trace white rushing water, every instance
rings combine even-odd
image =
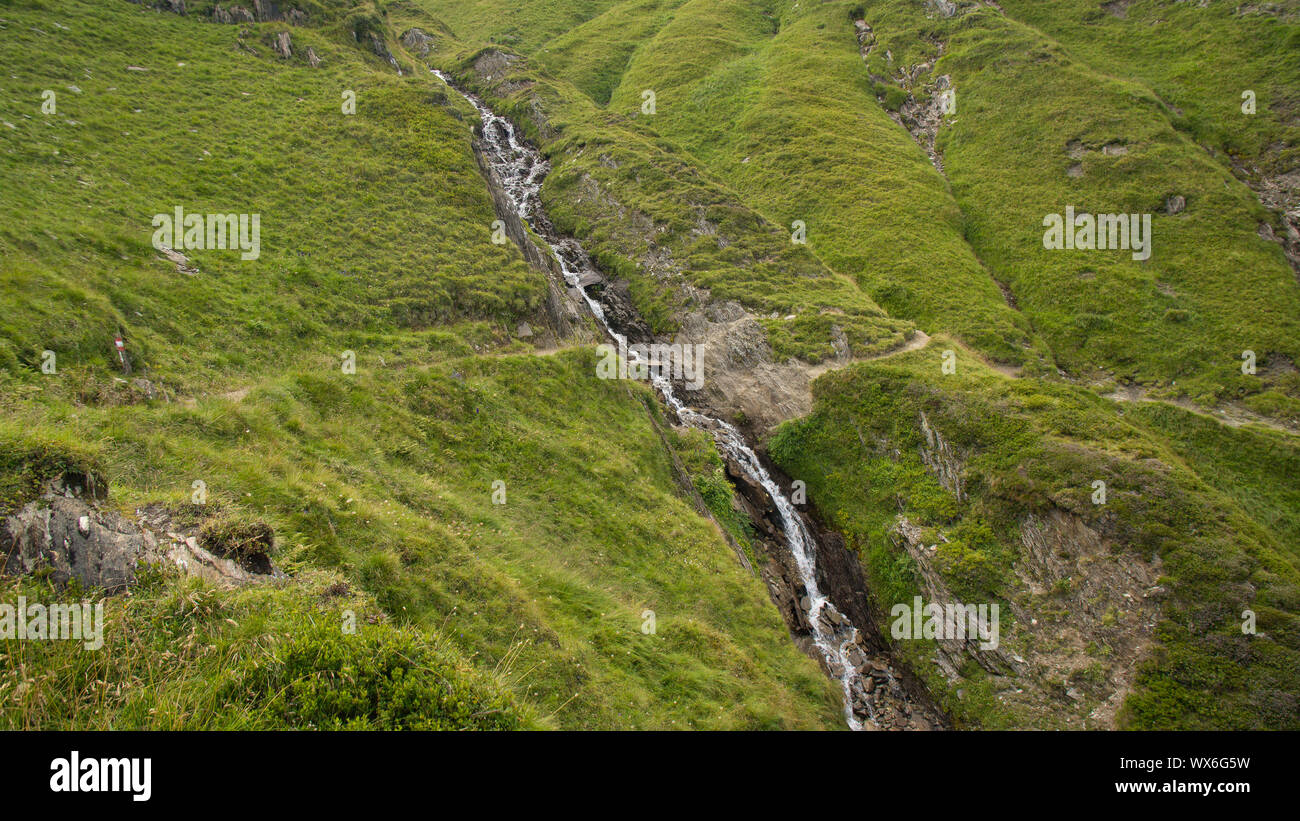
[[[782,529],[810,606],[806,608],[815,644],[830,671],[843,685],[845,719],[853,730],[864,728],[854,709],[855,700],[874,720],[874,712],[861,676],[848,656],[860,639],[860,633],[820,590],[817,580],[816,543],[804,519],[733,425],[687,406],[677,396],[670,380],[648,367],[652,383],[663,400],[684,424],[710,432],[718,446],[739,465],[749,479],[762,486],[772,499],[782,520]],[[475,106],[482,120],[486,159],[498,178],[518,215],[546,240],[569,285],[579,292],[603,328],[634,364],[642,358],[627,346],[628,339],[608,325],[603,307],[578,284],[581,274],[595,270],[587,254],[574,239],[559,237],[544,215],[538,198],[541,186],[550,166],[537,150],[519,140],[512,122],[494,113],[480,99],[455,87],[441,71],[432,72]]]

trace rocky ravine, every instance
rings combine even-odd
[[[725,393],[683,392],[682,385],[661,380],[656,386],[670,415],[681,426],[711,431],[737,491],[736,503],[748,514],[770,559],[761,570],[770,594],[785,619],[797,645],[817,661],[844,689],[846,720],[853,729],[928,729],[947,726],[947,718],[931,703],[918,681],[896,667],[873,621],[860,566],[838,538],[818,530],[795,509],[771,465],[765,465],[709,398],[733,399]],[[517,139],[513,125],[492,113],[480,99],[466,95],[483,117],[474,145],[501,218],[519,223],[510,234],[528,259],[545,272],[554,289],[557,267],[571,296],[579,295],[603,330],[630,343],[656,341],[637,311],[623,282],[606,282],[579,243],[558,233],[542,208],[538,194],[548,166],[536,150]],[[714,356],[720,348],[727,362],[748,364],[748,380],[770,379],[775,367],[760,327],[738,304],[708,304],[703,315],[691,314],[677,340],[688,333],[693,343],[701,336],[712,336]],[[554,265],[545,260],[522,225],[525,220],[552,249]],[[775,401],[775,417],[808,411],[807,398],[803,404]],[[480,78],[494,77],[504,68],[494,63],[485,66]],[[732,389],[742,382],[735,367],[729,373]],[[808,373],[800,370],[802,391],[807,392]],[[717,369],[710,372],[710,381],[718,381]]]

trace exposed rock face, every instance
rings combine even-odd
[[[518,58],[500,51],[493,49],[483,52],[475,61],[473,67],[475,72],[487,83],[493,83],[504,77],[511,63],[515,62]]]
[[[119,592],[134,580],[136,563],[151,549],[156,549],[156,542],[116,514],[100,514],[80,499],[55,494],[50,498],[30,503],[5,521],[0,537],[0,553],[5,554],[5,571],[16,576],[48,570],[53,583],[63,585],[75,578],[88,587],[102,588],[110,592]]]
[[[187,574],[203,579],[212,584],[229,587],[247,584],[262,578],[284,576],[273,567],[265,556],[240,561],[215,554],[201,545],[196,529],[179,527],[162,505],[151,505],[136,512],[145,533],[152,535],[158,547],[144,556],[146,561],[157,562],[176,567]]]
[[[1166,199],[1166,213],[1169,215],[1175,215],[1182,212],[1186,206],[1186,201],[1184,197],[1180,195],[1173,195]]]
[[[1116,714],[1132,685],[1138,664],[1148,652],[1159,616],[1159,602],[1165,591],[1156,585],[1160,562],[1147,563],[1118,547],[1075,515],[1054,509],[1045,517],[1028,516],[1021,525],[1023,551],[1015,572],[1029,590],[1029,597],[1019,597],[1012,605],[1015,616],[1034,641],[1026,646],[1025,656],[1042,672],[1072,682],[1081,673],[1099,669],[1100,676],[1091,676],[1077,686],[1084,694],[1102,699],[1087,717],[1099,726],[1113,727]],[[1109,649],[1104,665],[1089,653],[1089,645]],[[1071,615],[1068,620],[1056,621],[1049,612],[1063,607]]]
[[[926,152],[936,169],[943,173],[942,159],[935,147],[938,130],[945,114],[945,101],[952,88],[950,75],[941,75],[923,86],[930,94],[925,102],[919,102],[913,92],[922,78],[929,74],[944,50],[946,44],[936,41],[937,52],[933,60],[901,69],[898,75],[890,78],[907,92],[907,97],[896,112],[886,108],[886,112],[894,121],[903,126]],[[860,18],[854,24],[860,54],[865,62],[878,43],[871,26]],[[946,0],[931,1],[929,6],[946,18],[967,10]],[[872,80],[882,83],[887,78],[872,74]]]
[[[942,18],[950,18],[956,15],[959,11],[957,4],[948,0],[928,0],[927,5],[936,11]]]
[[[422,57],[427,57],[436,44],[435,39],[418,28],[413,28],[402,34],[401,41],[403,46]]]
[[[1150,650],[1164,590],[1157,586],[1159,560],[1145,561],[1108,537],[1104,523],[1094,527],[1078,515],[1053,507],[1047,514],[1027,514],[1019,522],[1019,547],[1013,570],[1017,584],[1003,591],[1012,619],[1003,615],[999,648],[981,649],[978,639],[937,639],[934,661],[952,685],[960,685],[963,665],[971,659],[994,676],[1002,688],[998,700],[1027,716],[1051,716],[1067,727],[1114,728],[1117,711],[1132,688],[1137,668]],[[889,536],[895,547],[906,552],[917,568],[925,602],[978,604],[958,601],[943,578],[941,557],[948,538],[939,527],[935,544],[925,544],[922,528],[900,514]],[[923,413],[917,421],[926,442],[921,448],[922,461],[943,487],[960,500],[966,498],[964,471],[969,454],[958,453]]]
[[[1022,587],[1007,592],[1012,619],[1002,618],[1000,647],[984,651],[976,640],[941,639],[936,642],[935,662],[954,686],[960,685],[962,664],[971,659],[995,676],[1002,689],[998,698],[1030,715],[1063,717],[1065,726],[1113,729],[1117,712],[1132,687],[1137,668],[1151,647],[1163,589],[1156,585],[1160,567],[1123,551],[1077,516],[1055,509],[1045,516],[1028,515],[1021,521],[1021,552],[1013,570]],[[890,538],[912,558],[921,575],[923,595],[927,602],[956,602],[935,564],[940,545],[925,545],[920,527],[900,515]]]
[[[373,53],[400,71],[396,60],[388,49],[385,41],[381,35],[371,30],[368,34],[368,39],[370,47]]]
[[[119,593],[134,582],[139,563],[162,563],[221,586],[244,585],[262,576],[228,558],[219,557],[202,547],[195,535],[172,527],[171,519],[159,505],[142,510],[139,524],[116,513],[98,509],[80,486],[66,478],[52,486],[42,498],[28,504],[0,524],[0,572],[18,576],[45,571],[56,585],[64,585],[76,578],[85,587],[101,588],[109,593]],[[267,565],[261,569],[280,575]]]
[[[764,432],[786,420],[807,414],[811,409],[811,368],[801,363],[776,363],[762,326],[737,303],[728,301],[709,304],[686,315],[673,342],[699,345],[703,386],[700,391],[682,393],[689,401],[708,406],[733,419],[741,413],[757,431]]]
[[[253,0],[256,17],[260,21],[270,21],[283,19],[280,11],[279,4],[271,0]]]
[[[250,23],[255,22],[255,18],[252,12],[248,9],[242,6],[232,6],[228,8],[224,8],[219,4],[214,6],[212,14],[214,22],[222,24]]]
[[[1002,675],[1013,675],[1024,669],[1024,660],[1006,653],[1001,648],[981,650],[979,638],[968,636],[963,639],[936,639],[937,651],[935,661],[950,681],[957,681],[960,670],[968,658],[989,672]],[[920,574],[923,600],[927,603],[943,604],[959,602],[951,592],[935,566],[934,555],[937,545],[927,546],[922,540],[922,529],[900,514],[889,536],[895,545],[904,549],[914,562]]]
[[[934,474],[942,487],[952,493],[959,503],[966,499],[964,473],[965,458],[957,455],[950,444],[930,423],[925,414],[920,413],[919,425],[927,444],[920,449],[921,460]]]
[[[273,47],[276,53],[284,59],[288,59],[292,57],[292,47],[290,35],[288,31],[283,31],[276,34]]]
[[[305,55],[310,67],[315,68],[321,64],[321,60],[310,46],[305,51]]]

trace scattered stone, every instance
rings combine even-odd
[[[142,395],[147,399],[153,399],[157,398],[160,392],[149,380],[137,377],[131,380],[131,387]]]
[[[186,256],[168,247],[164,246],[158,249],[161,254],[169,261],[176,265],[179,272],[188,275],[195,275],[199,273],[199,269],[191,265],[190,262]]]

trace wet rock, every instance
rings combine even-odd
[[[368,38],[371,50],[374,54],[387,62],[395,68],[399,68],[397,62],[387,47],[386,42],[380,34],[371,30],[368,34]]]

